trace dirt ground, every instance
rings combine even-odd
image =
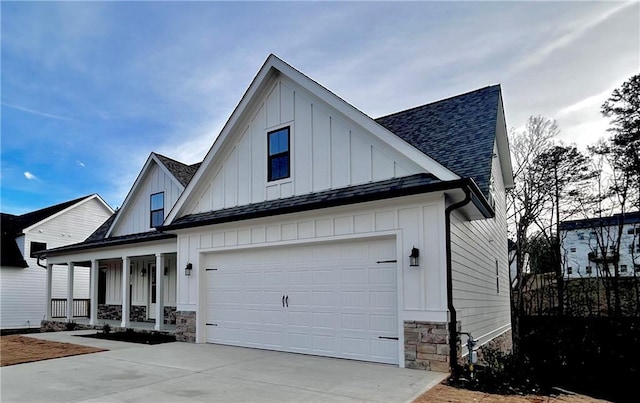
[[[9,335],[0,337],[0,366],[5,366],[56,358],[99,352],[106,350],[97,348],[66,343],[48,341],[17,335]]]
[[[439,384],[416,399],[413,403],[432,403],[469,402],[488,403],[492,402],[511,403],[599,403],[607,401],[592,398],[584,395],[574,395],[564,394],[556,396],[538,396],[534,395],[514,396],[497,395],[455,388],[443,384]]]

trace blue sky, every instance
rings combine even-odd
[[[269,53],[277,55],[373,118],[497,83],[502,85],[508,127],[521,128],[529,116],[540,114],[558,120],[562,141],[584,147],[607,135],[607,121],[600,116],[599,107],[615,88],[640,69],[640,2],[349,2],[3,2],[1,6],[1,212],[19,214],[97,192],[113,207],[119,207],[151,151],[155,151],[187,163],[200,162]]]

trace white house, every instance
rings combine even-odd
[[[180,339],[395,364],[404,367],[446,371],[462,352],[455,341],[468,332],[482,343],[509,335],[510,325],[505,189],[513,183],[500,86],[495,85],[376,119],[371,118],[272,54],[261,68],[194,175],[176,200],[164,201],[164,224],[155,230],[146,224],[153,210],[148,203],[122,212],[141,186],[137,183],[111,226],[112,246],[98,250],[81,245],[46,252],[51,264],[91,260],[93,273],[113,258],[116,283],[127,301],[133,271],[127,270],[134,256],[149,256],[160,268],[162,260],[172,255],[177,267],[176,309],[177,335]],[[127,234],[143,232],[147,238],[135,245]],[[149,192],[139,193],[147,201]]]
[[[96,326],[109,320],[119,320],[121,327],[130,327],[131,322],[152,322],[156,330],[162,330],[165,325],[175,325],[177,279],[176,266],[176,235],[159,232],[154,228],[161,225],[170,209],[176,201],[200,164],[187,165],[156,153],[151,153],[119,210],[108,219],[90,236],[80,243],[45,251],[49,264],[63,264],[75,271],[79,267],[92,273],[90,286],[92,293],[89,323]],[[45,287],[49,293],[53,285],[49,281]],[[72,318],[70,311],[66,316],[67,321]]]
[[[640,212],[617,214],[607,217],[566,221],[559,225],[564,274],[566,278],[581,278],[615,276],[614,264],[618,264],[618,272],[620,277],[637,276],[640,272]],[[619,231],[620,235],[619,247],[617,244]]]
[[[40,321],[44,318],[46,301],[45,295],[46,261],[39,261],[33,253],[47,249],[75,243],[84,240],[114,212],[98,195],[94,194],[21,215],[1,214],[2,240],[0,271],[0,330],[23,329],[40,326]],[[68,281],[66,267],[55,265],[53,269],[51,296],[54,300],[53,315],[63,307],[59,300],[67,297],[67,285]],[[74,292],[72,297],[76,300],[76,310],[88,309],[89,289],[89,271],[74,272]]]

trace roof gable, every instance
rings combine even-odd
[[[75,199],[18,216],[4,213],[0,214],[1,238],[1,245],[2,249],[0,265],[4,266],[19,267],[29,267],[16,241],[17,237],[28,231],[32,228],[43,224],[82,204],[94,199],[103,205],[108,211],[113,212],[110,206],[97,194],[93,194]]]
[[[233,133],[241,131],[239,127],[246,117],[245,111],[250,110],[256,101],[265,95],[270,89],[276,77],[282,76],[325,104],[336,110],[350,122],[356,125],[379,141],[397,152],[417,166],[424,172],[432,174],[439,179],[444,180],[459,179],[457,175],[433,159],[377,123],[369,117],[311,79],[273,55],[270,55],[252,82],[204,159],[203,168],[199,169],[168,216],[166,221],[170,222],[178,216],[188,214],[186,202],[198,187],[201,181],[208,180],[205,176],[215,160],[227,152],[226,148]]]
[[[488,195],[491,169],[499,115],[501,106],[500,85],[495,85],[375,119],[376,121],[404,140],[439,162],[461,177],[474,179],[483,194]]]
[[[117,214],[112,219],[104,237],[115,235],[123,235],[128,229],[119,229],[126,224],[134,232],[146,232],[154,229],[148,227],[148,209],[141,207],[147,204],[151,192],[165,192],[165,213],[168,211],[194,175],[199,165],[187,165],[160,154],[152,152],[148,158],[130,190]],[[153,174],[163,176],[155,181],[154,186],[149,187],[149,183]],[[126,220],[135,220],[134,224],[127,223]],[[168,177],[168,182],[162,179]]]

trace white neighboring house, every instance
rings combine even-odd
[[[623,277],[640,275],[640,211],[598,218],[564,221],[560,225],[561,252],[562,250],[564,277],[571,278],[604,277],[608,275],[615,276],[614,263],[618,264],[619,275]],[[622,231],[619,249],[615,245],[620,227]],[[608,265],[610,275],[603,272]]]
[[[177,198],[163,204],[164,224],[155,228],[149,225],[150,203],[134,202],[151,196],[137,181],[128,198],[121,212],[131,212],[108,225],[110,232],[102,239],[47,251],[49,263],[92,262],[92,289],[97,290],[98,269],[113,262],[115,288],[120,290],[124,326],[129,326],[133,279],[142,277],[132,263],[145,258],[156,263],[154,271],[160,279],[165,259],[176,257],[167,270],[176,270],[176,335],[179,340],[223,344],[395,364],[404,367],[445,371],[466,351],[458,349],[455,340],[468,332],[483,343],[510,335],[509,272],[504,188],[514,186],[500,86],[494,85],[376,119],[371,118],[272,54],[265,62],[204,159]],[[91,323],[98,324],[98,311],[91,313]],[[92,306],[97,306],[98,291],[92,292]],[[159,282],[156,292],[160,295],[164,286]],[[157,330],[163,323],[156,318]]]
[[[0,330],[39,327],[46,310],[45,286],[46,272],[46,261],[37,259],[32,253],[50,248],[76,243],[85,239],[114,212],[97,194],[94,194],[21,215],[1,214],[2,242],[0,276]],[[67,268],[56,264],[53,268],[53,276],[52,299],[62,299],[67,297]],[[75,271],[74,276],[74,299],[89,299],[89,271]]]

